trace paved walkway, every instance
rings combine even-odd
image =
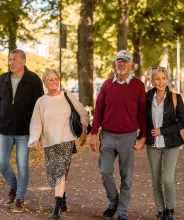
[[[97,165],[98,155],[93,154],[89,148],[79,149],[77,154],[73,155],[72,163],[67,185],[67,195],[68,211],[62,215],[62,219],[71,220],[103,220],[102,214],[108,203],[98,170]],[[4,206],[3,199],[7,193],[7,188],[1,175],[0,178],[0,220],[36,220],[47,219],[51,212],[54,195],[53,190],[48,187],[45,171],[43,157],[36,152],[32,152],[30,162],[31,167],[30,180],[27,197],[26,205],[26,212],[19,214],[12,213],[12,206]],[[135,169],[133,183],[132,199],[128,216],[130,220],[150,220],[155,219],[156,212],[153,201],[151,183],[151,178],[145,150],[136,154]],[[177,204],[175,218],[177,220],[184,220],[184,151],[181,149],[176,171]],[[118,164],[116,161],[115,170],[115,177],[118,188],[119,186],[119,181]],[[117,219],[117,214],[113,219]],[[14,164],[14,159],[12,159],[12,160]]]

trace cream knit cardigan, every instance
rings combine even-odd
[[[37,100],[33,113],[31,120],[30,127],[30,135],[28,145],[32,147],[33,142],[37,140],[42,140],[43,147],[47,147],[62,143],[63,142],[67,142],[75,140],[76,138],[72,133],[70,126],[70,119],[71,109],[65,97],[64,96],[64,92],[60,93],[62,94],[56,96],[52,96],[44,95]],[[69,98],[74,106],[76,110],[80,115],[81,123],[87,126],[89,122],[89,117],[86,110],[83,106],[77,99],[74,95],[69,92],[67,92]]]

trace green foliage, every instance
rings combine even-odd
[[[183,50],[184,40],[184,4],[183,0],[174,0],[170,1],[160,0],[129,0],[129,31],[128,50],[134,51],[132,40],[134,36],[141,37],[142,41],[141,43],[143,59],[143,70],[145,70],[150,66],[155,66],[159,64],[164,46],[169,46],[169,60],[171,67],[176,67],[176,38],[180,35],[180,40]],[[36,8],[37,0],[32,0],[28,1],[24,0],[10,0],[8,1],[0,1],[0,44],[6,47],[10,36],[10,30],[17,29],[17,39],[24,41],[31,40],[40,41],[45,35],[49,35],[51,39],[55,39],[55,43],[50,46],[53,58],[46,59],[49,64],[45,68],[50,67],[58,68],[58,53],[59,55],[58,41],[59,1],[53,0],[44,1],[40,0]],[[112,68],[112,64],[117,48],[117,38],[118,28],[121,11],[121,1],[117,0],[96,0],[96,6],[94,16],[94,59],[95,71],[98,76],[108,77]],[[77,78],[77,65],[76,56],[78,48],[77,41],[77,30],[80,17],[80,0],[67,0],[62,2],[62,15],[63,23],[67,25],[67,49],[62,49],[62,70],[65,78],[69,77]],[[35,71],[41,74],[44,70],[45,61],[39,58],[34,62],[38,65],[35,67]],[[7,68],[7,65],[0,65],[0,72],[4,72]],[[3,62],[7,63],[6,58],[0,58]],[[43,62],[44,65],[37,62]]]
[[[77,78],[77,63],[76,56],[78,47],[77,44],[77,32],[78,24],[80,17],[80,6],[79,1],[70,0],[66,1],[63,1],[62,8],[62,23],[66,24],[67,30],[67,48],[62,50],[62,74],[64,79],[67,79],[68,77]],[[59,37],[58,22],[59,24],[59,2],[54,0],[50,0],[46,2],[46,4],[44,0],[39,9],[40,14],[39,19],[42,29],[39,30],[39,35],[38,40],[46,35],[54,42],[50,43],[50,47],[49,49],[52,59],[55,59],[55,65],[54,69],[58,69],[59,63]]]
[[[9,47],[10,49],[10,39],[12,39],[16,41],[18,39],[24,42],[28,40],[34,40],[33,34],[33,30],[30,31],[30,26],[28,25],[34,22],[34,13],[33,6],[30,4],[35,1],[33,0],[26,1],[14,0],[11,0],[7,1],[1,1],[0,6],[0,12],[1,10],[0,17],[0,42],[5,48]]]
[[[118,24],[121,10],[118,1],[102,0],[97,0],[96,3],[96,9],[94,15],[94,27],[95,25],[94,34],[94,43],[95,49],[94,47],[95,55],[95,67],[97,75],[106,77],[110,74],[112,66],[112,62],[114,59],[115,54],[117,49],[117,42]]]
[[[0,74],[1,74],[8,71],[8,65],[7,67],[8,63],[8,57],[6,55],[0,54]]]
[[[182,15],[184,11],[184,4],[182,1],[174,0],[170,1],[160,0],[131,0],[130,3],[129,17],[130,19],[130,26],[129,37],[132,38],[134,34],[140,35],[141,33],[142,39],[143,65],[143,69],[147,69],[150,66],[155,66],[159,64],[163,50],[163,46],[169,46],[170,52],[170,58],[172,57],[171,67],[176,65],[176,40],[177,36],[181,36],[180,37],[181,42],[183,42],[184,23],[184,19]]]

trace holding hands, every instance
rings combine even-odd
[[[142,150],[144,147],[146,139],[147,138],[143,137],[139,140],[136,140],[134,147],[135,151],[139,151],[138,152]]]

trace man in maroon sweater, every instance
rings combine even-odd
[[[134,163],[134,150],[139,151],[144,147],[146,136],[146,107],[145,90],[144,85],[141,81],[130,75],[130,71],[132,63],[132,56],[127,50],[120,50],[115,57],[115,65],[116,75],[112,78],[106,80],[103,85],[97,98],[95,112],[92,126],[91,139],[91,149],[96,153],[97,153],[99,145],[98,135],[97,134],[100,127],[102,128],[99,136],[100,142],[100,149],[99,168],[102,175],[103,184],[106,190],[107,196],[110,202],[109,206],[103,214],[103,218],[108,218],[113,217],[116,211],[118,212],[118,220],[127,220],[127,214],[130,201],[132,185],[132,179]],[[120,194],[118,194],[113,178],[114,162],[117,155],[119,158],[119,166],[121,179]],[[140,129],[141,139],[137,140],[137,130]]]

